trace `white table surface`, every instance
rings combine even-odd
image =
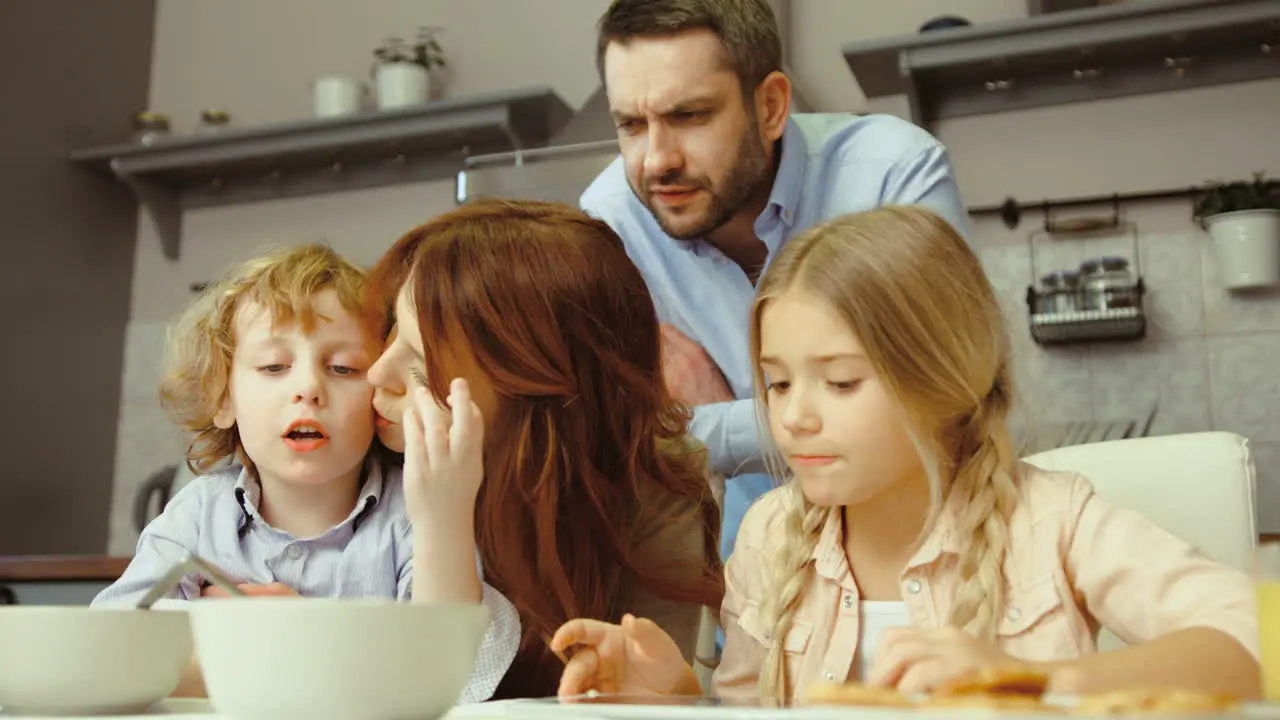
[[[982,718],[1005,720],[1048,720],[1056,716],[1042,712],[996,711],[978,709],[954,710],[833,706],[778,709],[751,707],[693,707],[640,705],[562,704],[532,701],[513,701],[480,704],[456,708],[445,720],[779,720],[922,720],[926,718],[953,717],[959,720]],[[1263,720],[1280,720],[1280,705],[1248,704],[1240,712],[1199,715],[1178,715],[1179,720],[1240,720],[1244,718]],[[1064,708],[1063,717],[1085,718]],[[1131,718],[1157,718],[1157,715],[1130,715]]]
[[[935,709],[927,712],[886,708],[809,708],[785,710],[733,707],[686,707],[588,704],[568,705],[536,701],[505,701],[456,707],[441,720],[655,720],[767,720],[774,718],[817,720],[900,720],[951,715],[957,718],[998,718],[1002,720],[1045,720],[1054,716],[1041,713],[993,713],[989,711],[955,711],[943,713]],[[147,714],[121,716],[63,717],[59,720],[219,720],[229,717],[215,712],[208,700],[169,699],[157,703]],[[1179,720],[1216,720],[1220,718],[1263,718],[1280,720],[1280,705],[1247,705],[1242,714],[1214,716],[1179,716]],[[44,718],[0,713],[0,720],[48,720]]]
[[[60,720],[140,720],[154,720],[157,716],[176,720],[185,718],[207,720],[219,717],[207,700],[197,699],[167,699],[153,706],[149,713],[142,715],[98,716],[60,716]],[[2,720],[48,720],[46,716],[11,715],[6,713],[0,713]]]

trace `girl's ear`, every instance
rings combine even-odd
[[[235,424],[235,418],[230,399],[229,393],[224,393],[220,407],[213,417],[213,421],[216,427],[226,430],[232,428]]]

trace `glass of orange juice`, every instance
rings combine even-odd
[[[1265,699],[1272,703],[1280,702],[1280,542],[1265,542],[1260,544],[1256,552],[1255,577],[1264,691]]]

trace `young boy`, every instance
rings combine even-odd
[[[180,491],[142,533],[133,559],[121,578],[94,598],[94,606],[136,603],[187,551],[202,557],[239,581],[247,594],[290,594],[308,597],[377,597],[410,600],[413,574],[413,534],[404,501],[398,464],[385,463],[370,451],[374,430],[371,388],[364,375],[378,355],[379,345],[361,318],[364,272],[324,246],[308,245],[265,254],[243,263],[202,294],[171,332],[168,365],[159,389],[163,406],[193,437],[187,462],[200,476]],[[491,695],[515,655],[520,636],[519,618],[509,601],[486,584],[482,594],[491,619],[464,701],[482,701]],[[190,575],[170,595],[171,603],[199,599],[204,579]]]

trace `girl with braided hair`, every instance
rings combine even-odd
[[[975,254],[948,224],[926,209],[885,207],[830,221],[790,240],[771,261],[759,285],[752,313],[752,348],[762,413],[777,452],[774,474],[783,482],[749,509],[728,564],[722,618],[726,639],[713,690],[722,697],[757,696],[769,702],[789,703],[811,683],[855,681],[915,694],[974,671],[1019,667],[1045,674],[1053,692],[1082,693],[1146,686],[1171,686],[1248,698],[1259,694],[1257,621],[1251,580],[1243,573],[1208,559],[1149,520],[1096,494],[1087,479],[1072,473],[1047,471],[1018,460],[1005,423],[1012,401],[1009,340],[1000,306]],[[598,692],[701,694],[697,680],[656,624],[626,616],[619,625],[577,619],[560,628],[551,647],[573,653],[560,681],[561,696]],[[1115,632],[1130,647],[1100,654],[1095,643],[1101,627]]]

